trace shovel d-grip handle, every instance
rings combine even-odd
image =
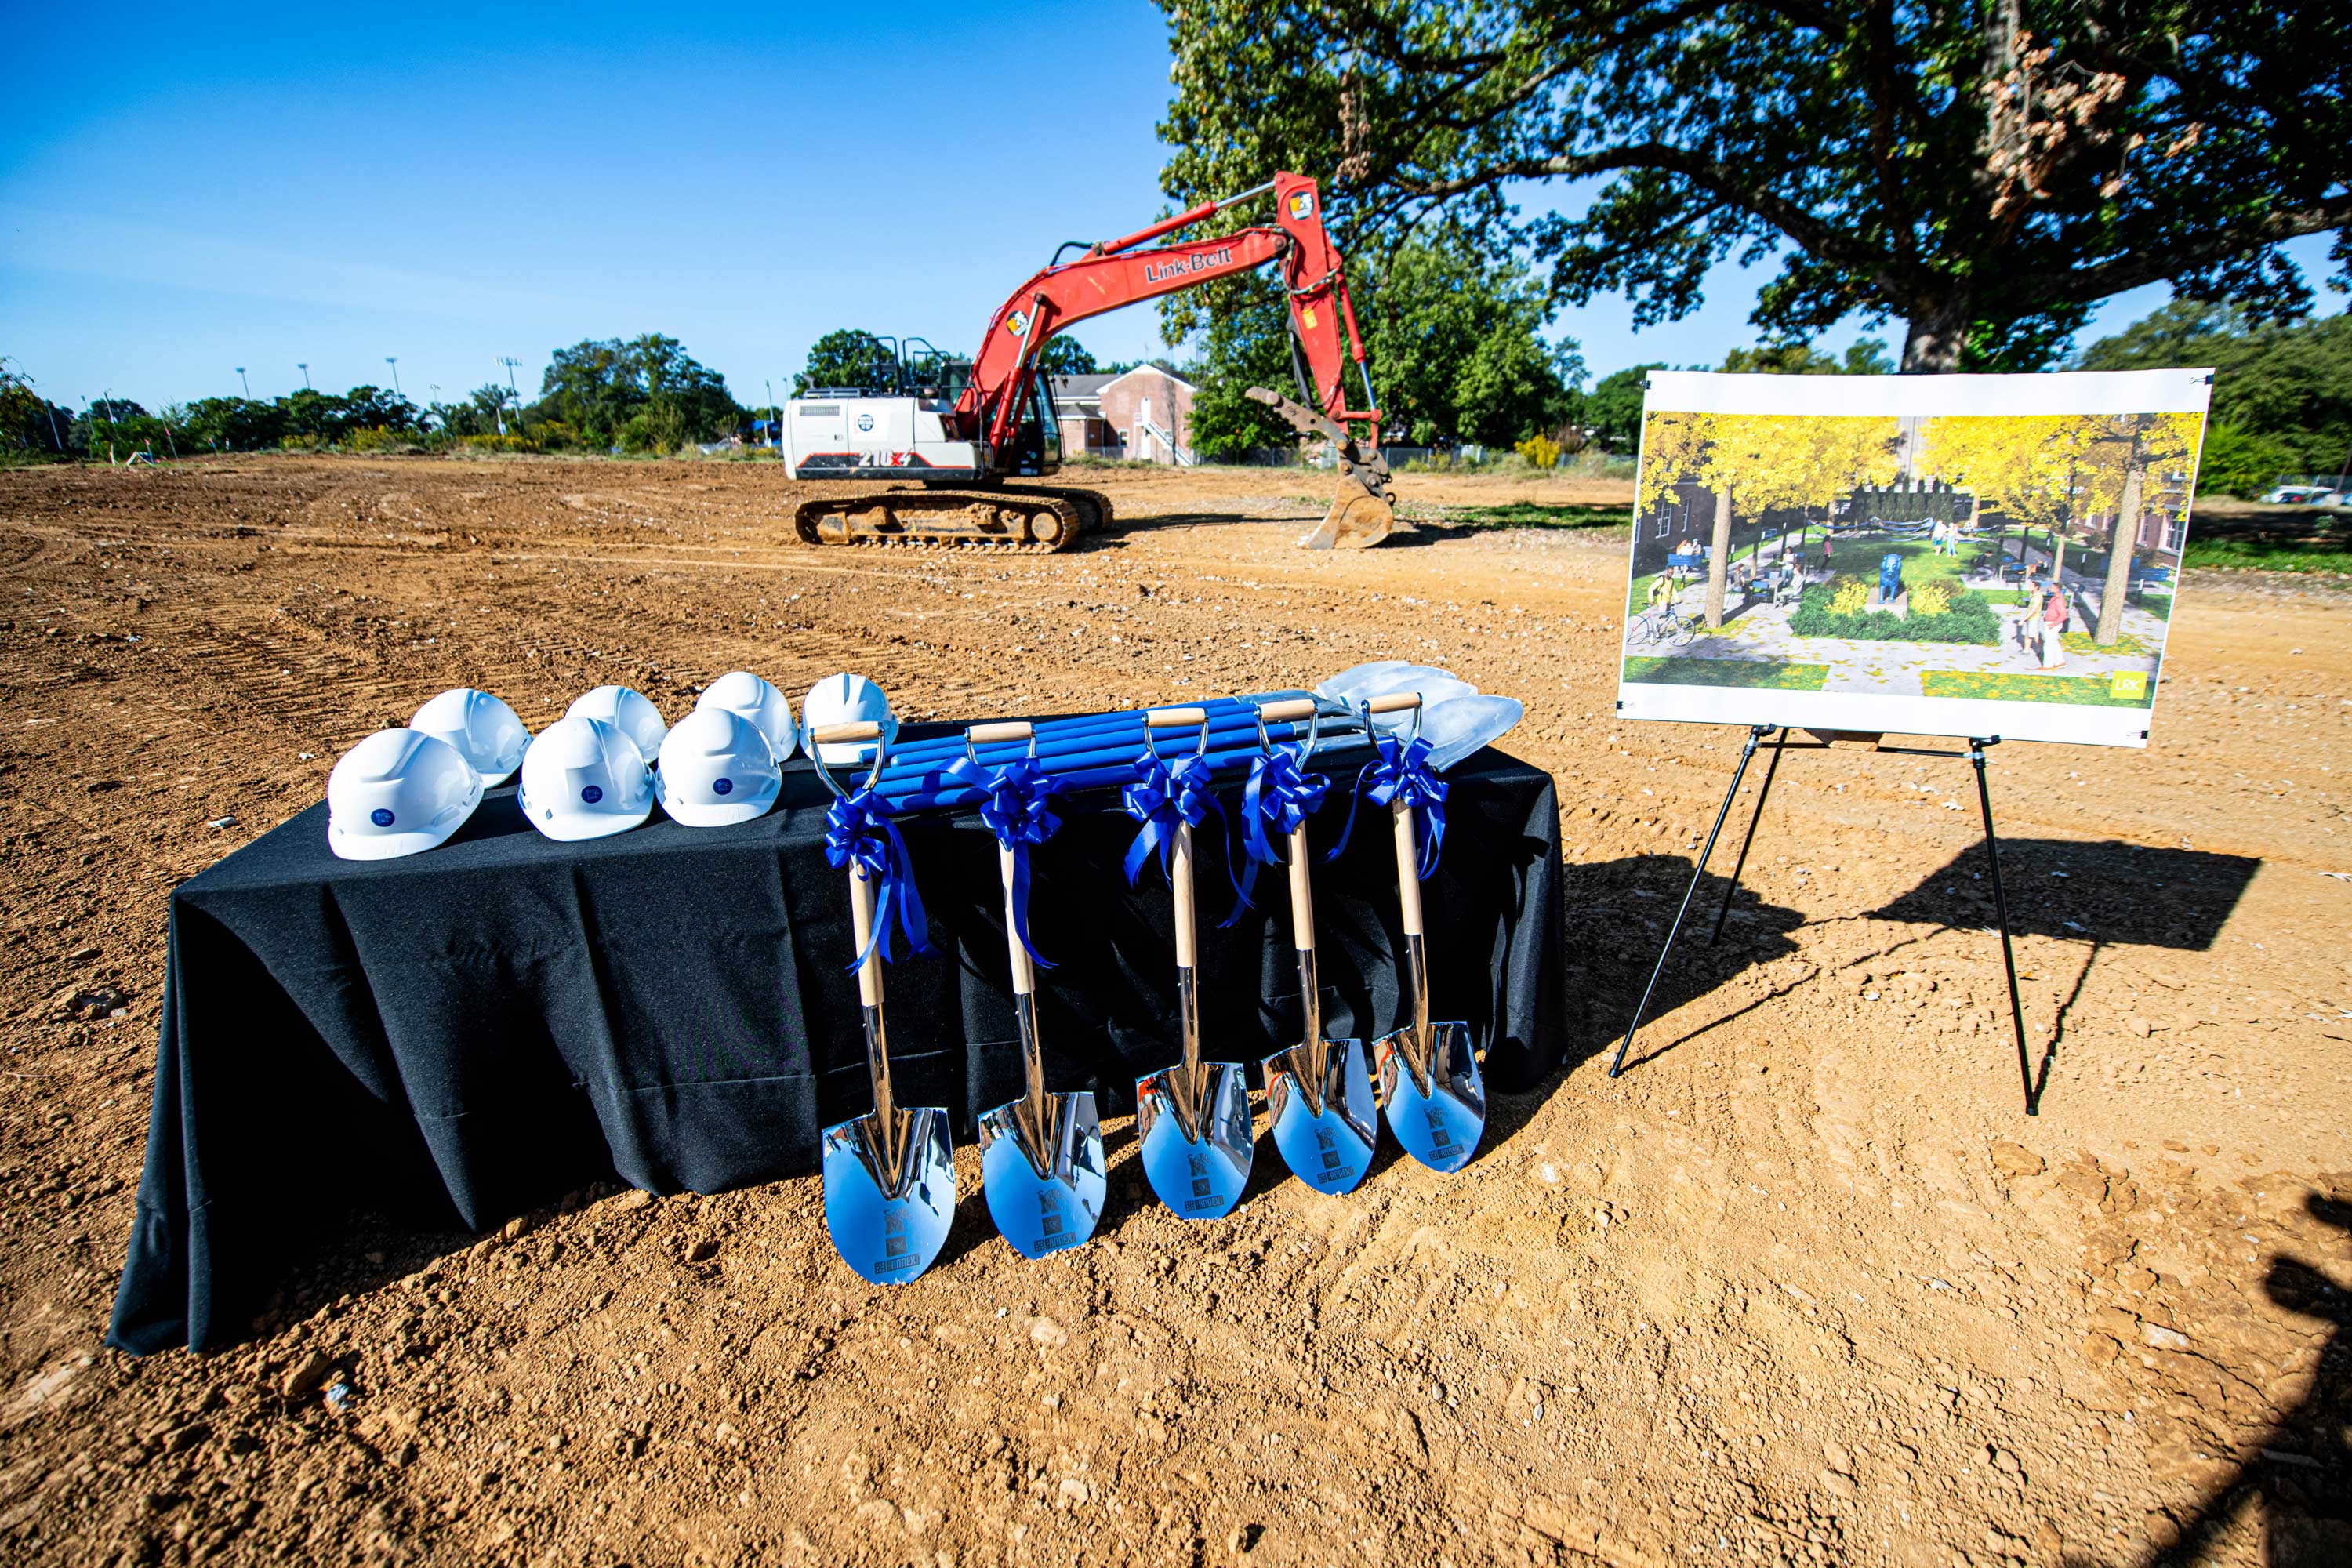
[[[1257,705],[1256,712],[1265,723],[1289,722],[1308,718],[1317,713],[1317,705],[1311,698],[1284,700]]]
[[[972,725],[964,731],[967,742],[971,746],[1027,741],[1035,738],[1034,726],[1028,721],[1010,721]]]
[[[1423,699],[1419,692],[1405,691],[1383,694],[1368,700],[1363,705],[1365,710],[1375,715],[1399,711],[1408,711],[1421,708]]]
[[[872,721],[853,721],[815,728],[808,732],[808,740],[822,744],[856,742],[878,740],[881,734],[880,724]]]

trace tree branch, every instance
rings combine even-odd
[[[2266,247],[2299,237],[2341,229],[2352,224],[2352,193],[2297,209],[2271,211],[2247,223],[2210,230],[2197,237],[2083,268],[2051,274],[2036,284],[2019,291],[2012,297],[2041,308],[2091,303],[2115,293],[2173,278],[2251,250]]]

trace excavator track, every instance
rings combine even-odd
[[[1110,499],[1096,491],[1058,487],[1008,485],[988,489],[894,489],[804,500],[795,511],[795,527],[803,542],[822,546],[971,548],[1043,554],[1068,549],[1081,536],[1107,528],[1113,515]]]

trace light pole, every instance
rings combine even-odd
[[[312,390],[311,383],[308,374],[308,366],[307,362],[298,362],[298,369],[301,371],[304,379],[306,390]]]
[[[780,437],[778,413],[774,404],[772,380],[763,378],[763,385],[769,400],[768,413],[769,416],[770,442],[771,447],[777,445]]]
[[[507,369],[509,380],[509,388],[517,407],[519,434],[524,431],[523,409],[515,378],[514,373],[520,362],[511,356],[500,356],[497,362]]]
[[[391,369],[396,396],[403,395],[397,378],[396,363],[396,356],[385,356],[385,362]]]
[[[245,397],[247,401],[251,400],[249,385],[246,378],[246,367],[240,365],[235,368],[236,373],[239,376]]]

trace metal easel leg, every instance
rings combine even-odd
[[[1754,725],[1748,735],[1732,780],[1660,952],[1636,1013],[1612,1059],[1608,1076],[1614,1078],[1621,1074],[1628,1050],[1646,1014],[1673,945],[1704,874],[1705,868],[1739,789],[1747,767],[1763,736],[1775,728],[1769,725]]]
[[[2012,1016],[2012,1024],[2023,1089],[2026,1114],[2038,1115],[2038,1108],[2014,961],[2011,930],[1987,781],[1986,746],[1998,743],[1999,738],[1971,739],[1969,757],[1976,773],[1989,866],[1991,879]]]
[[[1727,886],[1717,917],[1708,940],[1710,946],[1718,941],[1738,885],[1759,822],[1783,753],[1788,730],[1785,725],[1776,733],[1774,748],[1733,872]]]

